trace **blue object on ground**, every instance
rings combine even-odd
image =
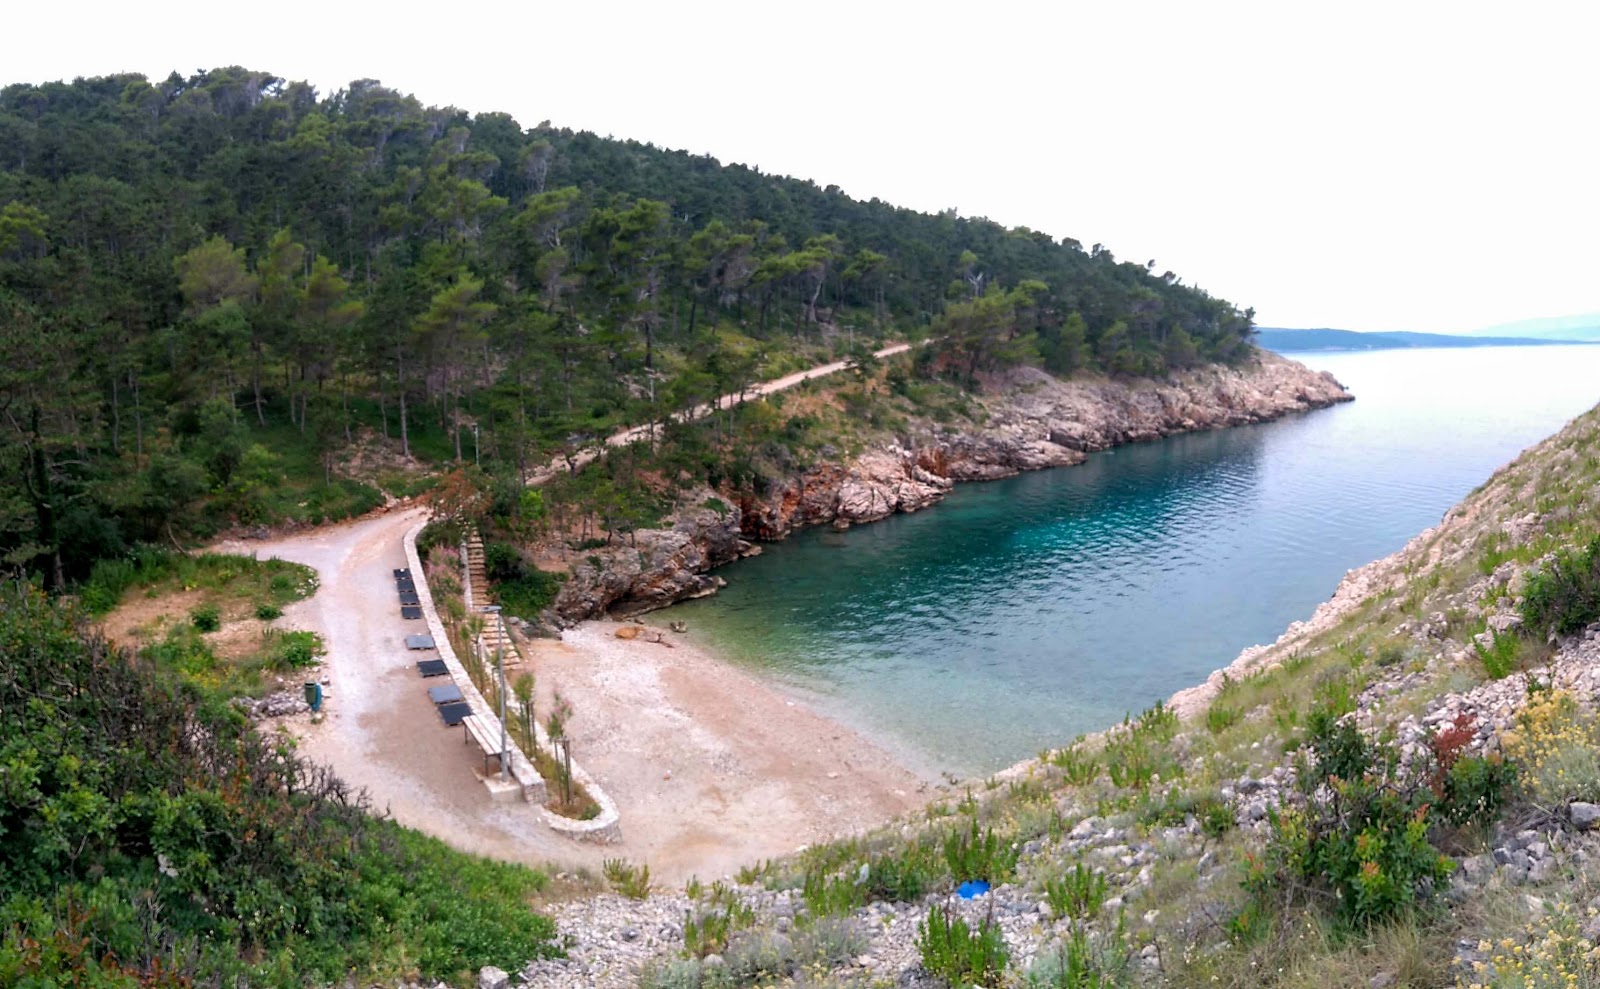
[[[959,886],[957,892],[962,899],[971,899],[986,893],[990,891],[990,883],[983,880],[969,880]]]
[[[319,712],[322,705],[323,693],[320,683],[309,682],[304,685],[305,700],[313,713]]]

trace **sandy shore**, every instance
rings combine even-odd
[[[547,710],[553,690],[558,688],[576,711],[570,726],[575,755],[619,803],[629,854],[669,877],[716,876],[811,843],[868,828],[927,802],[930,786],[872,742],[775,687],[717,659],[678,636],[667,635],[665,643],[617,639],[615,622],[590,622],[567,632],[561,642],[541,640],[532,645],[543,710]]]
[[[461,730],[443,727],[426,695],[426,686],[402,640],[422,624],[400,620],[390,570],[406,565],[400,539],[420,515],[412,509],[271,540],[233,542],[216,549],[303,562],[319,571],[320,587],[314,597],[286,608],[285,624],[319,631],[329,650],[318,676],[327,682],[325,717],[315,724],[306,716],[285,720],[305,756],[329,765],[400,822],[433,834],[464,850],[523,862],[594,866],[615,855],[646,863],[666,883],[697,875],[708,880],[811,843],[874,826],[927,802],[930,784],[899,764],[889,753],[778,689],[672,636],[673,646],[616,639],[612,623],[589,623],[558,641],[539,640],[529,650],[545,716],[553,691],[560,690],[575,710],[569,725],[575,757],[604,786],[621,811],[622,844],[587,846],[548,830],[529,804],[493,804],[477,777],[484,769],[476,748],[462,744]]]

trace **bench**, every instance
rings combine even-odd
[[[488,764],[489,760],[492,756],[499,762],[503,757],[498,735],[490,731],[487,726],[474,715],[468,715],[462,722],[466,730],[463,745],[468,741],[475,741],[484,755],[485,775],[489,773]]]

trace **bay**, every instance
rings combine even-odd
[[[1084,465],[958,487],[940,506],[845,531],[811,530],[719,571],[729,584],[719,595],[659,612],[656,620],[686,619],[695,637],[721,656],[806,692],[817,706],[892,747],[928,773],[983,774],[1110,724],[1202,679],[1251,644],[1270,641],[1329,597],[1345,571],[1395,551],[1519,452],[1600,400],[1600,347],[1572,346],[1288,355],[1339,377],[1358,401],[1268,424],[1181,436],[1093,455]]]

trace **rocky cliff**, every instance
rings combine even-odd
[[[1262,422],[1351,400],[1351,396],[1332,376],[1264,351],[1254,363],[1239,367],[1211,366],[1158,380],[1122,380],[1094,377],[1062,381],[1034,368],[1022,368],[983,382],[972,418],[946,425],[914,419],[901,435],[887,436],[852,460],[822,462],[758,491],[697,492],[684,502],[696,506],[676,513],[671,528],[638,532],[630,545],[606,548],[579,562],[552,609],[557,623],[575,622],[603,614],[632,615],[714,592],[721,582],[706,571],[757,550],[755,543],[783,539],[797,529],[816,524],[852,525],[922,509],[942,499],[957,482],[1000,479],[1023,471],[1080,464],[1089,452],[1180,433]],[[702,507],[727,502],[726,511]]]

